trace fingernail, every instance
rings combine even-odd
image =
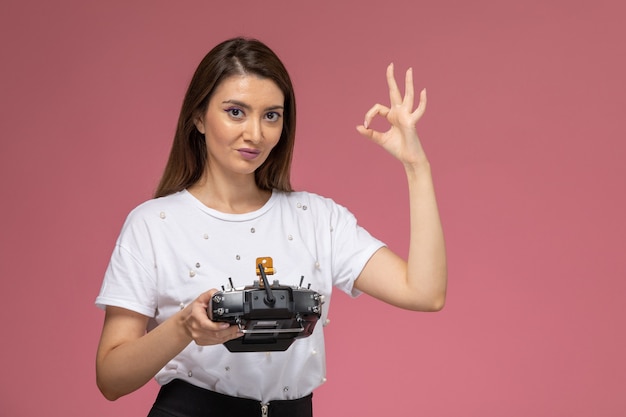
[[[367,130],[368,126],[368,122],[366,121],[364,121],[363,125]]]

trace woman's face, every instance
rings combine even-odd
[[[270,152],[278,142],[282,133],[284,109],[284,94],[272,80],[254,75],[236,75],[224,79],[215,90],[208,104],[206,112],[194,121],[198,130],[205,135],[208,159],[207,167],[211,175],[216,176],[251,175],[266,160]]]

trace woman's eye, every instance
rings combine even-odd
[[[269,112],[266,114],[266,118],[270,121],[277,121],[280,117],[281,116],[279,113],[275,112]]]
[[[243,117],[243,113],[240,109],[236,108],[231,108],[226,110],[226,111],[231,117],[235,118],[239,118]]]

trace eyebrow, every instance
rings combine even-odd
[[[226,100],[221,103],[226,104],[234,104],[248,110],[251,109],[251,106],[243,102],[236,100]],[[284,106],[278,105],[274,105],[276,106],[271,106],[264,109],[266,111],[280,110],[284,110]]]

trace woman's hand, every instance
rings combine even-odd
[[[146,334],[149,317],[123,308],[108,306],[97,355],[96,366],[98,386],[106,398],[114,400],[137,389],[154,377],[156,373],[193,341],[199,345],[212,345],[221,344],[242,335],[238,330],[238,326],[232,326],[227,323],[212,322],[207,316],[206,309],[212,296],[217,290],[213,289],[202,294],[190,304]]]
[[[215,288],[202,294],[197,298],[183,310],[183,322],[186,333],[192,338],[197,345],[203,346],[221,344],[244,335],[239,330],[238,326],[222,322],[215,322],[209,319],[207,315],[207,308],[211,298],[217,291]]]
[[[406,262],[387,248],[382,248],[371,257],[355,283],[356,288],[390,304],[408,309],[422,311],[437,311],[444,307],[447,285],[447,269],[444,239],[436,201],[430,166],[417,135],[415,126],[424,113],[426,106],[426,90],[421,91],[417,108],[413,111],[414,101],[413,77],[411,68],[406,73],[404,98],[400,93],[393,72],[393,63],[387,69],[387,82],[389,87],[390,107],[379,104],[374,105],[366,114],[364,124],[356,128],[359,132],[380,145],[404,164],[408,182],[410,218],[410,241],[408,258]],[[386,132],[380,132],[370,128],[372,120],[379,115],[383,117],[392,125]]]
[[[405,78],[405,93],[403,98],[397,85],[394,75],[394,67],[391,63],[387,69],[386,75],[389,88],[390,102],[389,107],[376,103],[366,114],[364,124],[356,127],[360,133],[377,143],[406,165],[413,165],[428,161],[426,157],[416,132],[415,125],[425,112],[427,99],[425,88],[421,91],[417,108],[413,111],[414,99],[413,72],[411,68],[407,70]],[[380,132],[369,128],[372,121],[378,115],[384,117],[392,126],[385,132]]]

